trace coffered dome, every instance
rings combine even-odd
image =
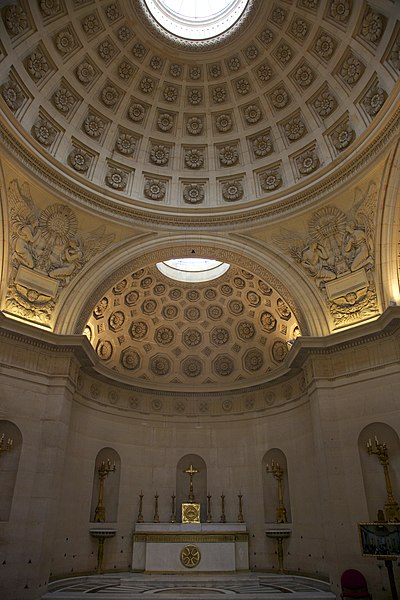
[[[321,189],[321,179],[330,173],[326,185],[332,185],[333,172],[342,181],[344,158],[349,168],[356,152],[367,144],[375,122],[391,106],[396,96],[392,92],[399,75],[399,25],[396,19],[396,3],[383,0],[378,5],[346,0],[249,1],[232,37],[228,31],[200,45],[165,34],[151,17],[144,1],[39,0],[5,7],[2,12],[1,59],[1,104],[10,119],[20,122],[20,134],[31,143],[33,163],[41,155],[36,169],[45,169],[47,176],[66,188],[71,178],[86,192],[86,201],[123,214],[156,221],[161,210],[163,223],[197,223],[211,211],[223,224],[233,214],[259,209],[264,215],[275,205],[291,207],[300,185]]]
[[[185,283],[166,277],[154,265],[130,274],[112,286],[94,308],[85,331],[102,363],[116,374],[126,376],[141,384],[159,387],[165,385],[170,391],[172,383],[179,386],[198,385],[231,387],[246,380],[259,381],[282,364],[294,340],[301,332],[293,310],[277,290],[272,288],[269,282],[239,267],[231,266],[225,274],[210,282]]]

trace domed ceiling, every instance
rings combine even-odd
[[[285,195],[296,184],[315,180],[327,165],[338,167],[367,136],[365,132],[380,112],[393,101],[390,96],[400,71],[399,4],[389,0],[373,3],[345,0],[251,1],[233,36],[223,35],[199,46],[167,35],[149,17],[144,1],[115,0],[23,0],[2,10],[0,54],[1,63],[1,105],[8,118],[19,121],[21,134],[27,138],[35,154],[40,153],[49,167],[57,169],[61,175],[81,182],[81,186],[102,192],[103,206],[125,214],[134,207],[147,215],[174,212],[175,218],[230,211],[236,211],[260,204],[264,206]]]
[[[282,364],[294,338],[300,335],[300,329],[293,311],[275,289],[252,273],[232,265],[222,277],[203,283],[183,283],[163,276],[155,265],[133,273],[121,280],[111,288],[94,308],[85,331],[98,356],[105,366],[117,373],[131,378],[138,383],[195,385],[214,384],[231,384],[245,380],[257,381]]]

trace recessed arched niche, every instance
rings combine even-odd
[[[0,504],[0,521],[8,521],[11,511],[15,485],[16,483],[19,463],[22,446],[22,434],[18,427],[10,421],[6,420],[0,420],[0,435],[2,438],[2,448],[3,450],[0,454],[0,479],[1,483]]]
[[[121,465],[121,460],[119,454],[113,448],[105,447],[98,452],[95,462],[93,476],[92,495],[90,515],[90,522],[97,522],[96,513],[96,508],[99,502],[100,481],[99,472],[100,468],[109,466],[112,468],[104,478],[103,489],[104,520],[99,522],[117,522],[119,496]]]
[[[389,460],[388,470],[393,496],[400,504],[400,442],[398,434],[390,425],[379,422],[368,424],[361,432],[358,439],[358,446],[368,513],[368,518],[372,521],[377,520],[378,511],[384,511],[387,495],[385,480],[384,470],[376,452],[377,448],[376,441],[380,444],[386,443]],[[367,444],[372,448],[372,452],[368,453]]]
[[[176,474],[176,518],[177,522],[181,522],[181,504],[189,501],[189,491],[190,481],[188,473],[185,472],[191,467],[198,472],[193,476],[193,485],[194,501],[201,504],[201,522],[205,522],[207,515],[207,467],[203,458],[196,454],[187,454],[180,459],[177,465]]]
[[[286,522],[290,523],[292,521],[291,514],[290,497],[287,462],[285,454],[279,448],[272,448],[266,452],[262,460],[263,503],[264,505],[264,523],[277,523],[279,519],[278,514],[279,499],[278,494],[278,481],[272,472],[269,472],[273,465],[280,467],[283,471],[282,478],[282,488],[283,504],[286,511]]]

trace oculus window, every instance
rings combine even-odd
[[[248,4],[248,0],[145,0],[145,4],[155,20],[165,29],[178,37],[193,40],[205,40],[217,36],[226,31],[239,20]]]
[[[157,263],[157,267],[162,274],[172,279],[183,282],[204,282],[213,280],[221,276],[229,269],[230,265],[216,260],[200,258],[177,258]]]

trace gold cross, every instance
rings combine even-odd
[[[192,464],[191,464],[189,468],[183,471],[189,475],[190,481],[189,491],[188,500],[190,502],[194,502],[195,499],[193,491],[193,476],[199,472],[199,470],[195,469]]]

